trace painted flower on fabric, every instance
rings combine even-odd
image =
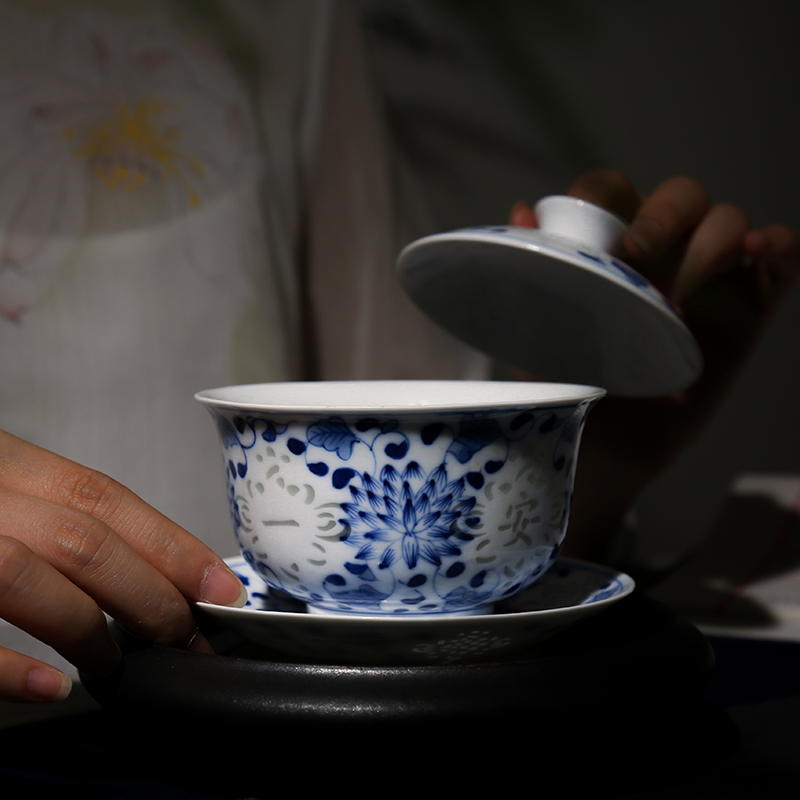
[[[213,51],[186,38],[164,17],[125,19],[97,13],[52,20],[51,43],[37,68],[13,68],[0,75],[0,314],[18,319],[43,291],[81,234],[119,230],[182,218],[193,220],[193,214],[256,171],[257,159],[256,136],[245,96],[232,71]],[[204,269],[217,260],[212,231],[204,231],[202,224],[193,223],[186,239],[194,260]]]
[[[479,521],[474,514],[476,499],[466,493],[465,479],[449,480],[446,464],[442,464],[425,476],[416,462],[410,461],[401,472],[389,464],[383,468],[378,479],[364,472],[360,477],[360,487],[355,480],[350,485],[351,501],[342,504],[350,534],[346,541],[359,549],[354,559],[368,562],[377,561],[378,568],[388,568],[403,561],[409,569],[414,569],[421,560],[440,567],[444,559],[460,555],[463,544],[474,538],[469,529]]]

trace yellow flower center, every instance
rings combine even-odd
[[[197,208],[202,202],[199,193],[188,180],[191,175],[202,178],[205,166],[197,159],[179,148],[181,133],[177,127],[164,127],[162,119],[165,106],[158,100],[141,100],[132,104],[121,102],[117,104],[112,114],[94,125],[78,132],[70,126],[62,132],[67,139],[79,141],[73,152],[76,158],[84,160],[89,164],[92,177],[109,188],[131,192],[154,181],[180,180],[184,185],[190,205]]]

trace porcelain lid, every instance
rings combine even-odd
[[[653,285],[619,258],[625,224],[611,213],[575,198],[555,196],[544,199],[535,207],[540,229],[505,226],[476,227],[426,237],[409,244],[398,257],[399,278],[407,293],[423,311],[458,338],[504,363],[531,373],[540,379],[598,385],[612,394],[627,396],[657,396],[679,391],[694,382],[703,368],[699,347],[677,312]]]

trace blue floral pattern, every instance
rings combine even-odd
[[[226,561],[248,587],[251,599],[245,610],[201,604],[199,610],[285,660],[301,663],[312,662],[359,666],[403,666],[468,664],[515,657],[541,642],[610,606],[632,592],[635,584],[629,576],[602,566],[560,558],[535,584],[514,597],[496,605],[494,614],[459,619],[437,615],[406,618],[403,625],[394,624],[394,619],[378,616],[359,619],[357,625],[350,624],[353,620],[306,614],[304,605],[266,586],[240,555]]]
[[[561,407],[500,414],[465,414],[456,419],[426,415],[417,426],[400,425],[399,419],[332,416],[320,419],[291,419],[213,409],[223,446],[232,523],[247,562],[272,586],[327,611],[381,613],[454,612],[485,608],[500,598],[517,593],[548,568],[559,553],[569,514],[576,450],[584,418],[591,402]],[[289,563],[275,555],[283,537],[307,535],[313,530],[307,558]],[[267,493],[273,502],[264,506]]]

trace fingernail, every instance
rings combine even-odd
[[[41,702],[55,702],[64,700],[70,694],[72,687],[72,680],[65,674],[52,668],[42,667],[34,667],[28,674],[27,688],[31,698]]]
[[[214,651],[207,639],[202,634],[198,629],[186,647],[187,651],[200,654],[213,655]]]
[[[642,253],[636,255],[641,258],[651,258],[658,255],[663,245],[663,230],[658,224],[651,220],[644,219],[635,222],[628,229],[627,233]]]
[[[212,565],[206,572],[201,587],[201,596],[203,600],[211,604],[237,607],[241,608],[246,604],[248,596],[246,588],[230,569]]]

